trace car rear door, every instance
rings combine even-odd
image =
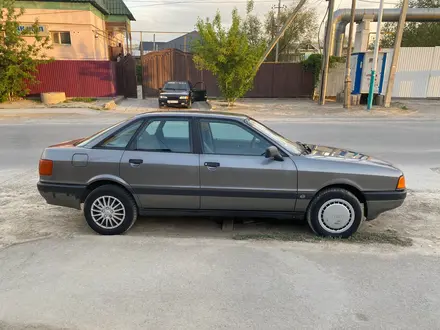
[[[124,152],[120,165],[120,174],[123,179],[130,184],[140,201],[142,208],[147,209],[199,209],[200,205],[199,184],[199,155],[193,152],[192,119],[184,117],[171,118],[162,116],[148,120],[133,140],[128,150]]]
[[[198,127],[200,131],[202,151],[200,159],[201,209],[210,210],[274,211],[294,211],[295,207],[297,191],[297,171],[294,162],[288,157],[284,157],[284,161],[278,161],[264,158],[265,149],[273,144],[240,121],[217,119],[200,119]]]

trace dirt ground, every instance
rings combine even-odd
[[[293,101],[289,99],[242,99],[237,101],[233,107],[228,107],[227,103],[223,101],[215,100],[210,101],[213,110],[220,111],[226,111],[242,113],[259,118],[272,117],[274,116],[287,118],[296,117],[305,117],[312,118],[317,116],[330,117],[360,117],[364,118],[373,117],[410,117],[420,115],[419,110],[411,109],[400,103],[396,103],[390,108],[386,108],[375,107],[370,111],[366,111],[366,106],[359,106],[353,107],[349,110],[343,108],[341,104],[329,100],[324,106],[318,106],[316,102],[306,99]]]
[[[320,106],[314,101],[307,99],[261,99],[239,99],[233,107],[228,107],[226,102],[214,99],[207,102],[197,102],[193,104],[193,110],[207,111],[211,110],[246,114],[260,120],[290,120],[322,118],[367,119],[396,118],[440,118],[440,100],[403,100],[394,102],[390,108],[373,107],[372,111],[367,111],[365,106],[356,106],[348,110],[343,108],[342,104],[332,101],[328,101],[325,106]],[[5,103],[0,106],[0,119],[23,118],[38,118],[53,117],[55,113],[61,116],[80,114],[85,111],[98,112],[104,111],[110,113],[131,116],[141,113],[159,110],[156,97],[145,99],[127,99],[119,100],[116,108],[109,110],[102,110],[103,99],[92,103],[76,102],[71,102],[55,106],[47,107],[43,104],[27,100]],[[177,111],[181,110],[185,111],[188,109],[169,108],[164,110]]]
[[[95,235],[87,225],[80,211],[47,205],[36,189],[37,173],[33,170],[23,173],[8,173],[7,177],[0,178],[0,206],[2,211],[0,215],[0,247],[27,241],[49,237],[69,237],[73,235]],[[270,235],[274,233],[282,233],[297,234],[306,239],[314,238],[303,221],[290,222],[270,220],[256,220],[248,219],[237,223],[233,231],[222,231],[220,221],[207,218],[140,218],[127,235],[140,235],[218,238],[231,238],[235,235],[245,235],[249,234]],[[384,214],[374,221],[364,223],[360,233],[376,233],[393,232],[401,238],[411,238],[413,242],[413,248],[429,251],[440,251],[440,223],[437,218],[440,213],[440,205],[437,194],[433,192],[414,192],[410,191],[407,200],[401,208]]]

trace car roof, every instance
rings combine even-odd
[[[161,111],[153,111],[140,114],[135,117],[150,117],[154,116],[165,117],[184,117],[188,116],[202,118],[210,118],[227,119],[244,120],[250,117],[243,114],[231,113],[227,112],[207,111],[170,111],[165,110]]]

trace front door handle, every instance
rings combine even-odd
[[[215,168],[220,167],[220,163],[216,162],[205,162],[204,165],[205,166],[209,168]]]
[[[134,166],[138,166],[142,164],[143,162],[143,160],[141,159],[131,159],[130,158],[129,163]]]

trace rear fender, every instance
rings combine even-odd
[[[87,187],[90,187],[97,184],[101,182],[105,182],[110,184],[113,183],[117,185],[119,185],[126,189],[133,197],[135,201],[139,207],[140,203],[137,196],[134,192],[131,186],[124,180],[114,175],[106,174],[102,174],[104,175],[98,175],[94,177],[91,178],[87,183]]]

